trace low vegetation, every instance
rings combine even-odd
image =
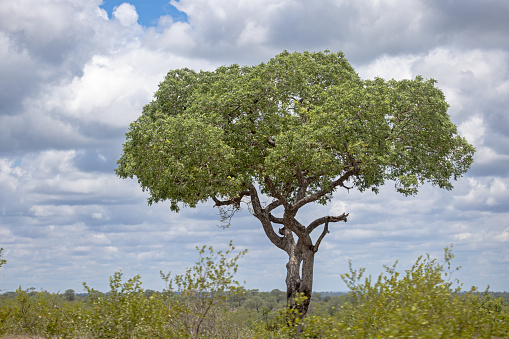
[[[291,309],[286,307],[286,293],[278,290],[267,292],[247,290],[234,280],[238,260],[247,252],[235,253],[231,242],[228,250],[215,252],[212,247],[198,248],[200,260],[183,274],[172,277],[170,273],[160,273],[167,285],[163,291],[143,290],[140,276],[124,279],[122,272],[116,272],[110,279],[110,290],[105,293],[98,292],[84,283],[85,293],[77,294],[71,289],[61,294],[22,288],[0,295],[0,336],[19,335],[48,338],[381,338],[391,337],[438,338],[505,338],[509,336],[509,293],[478,292],[474,289],[464,292],[460,283],[452,278],[451,261],[454,257],[450,249],[446,248],[443,264],[427,255],[420,257],[410,269],[400,272],[396,264],[385,268],[385,272],[375,279],[364,277],[364,269],[354,269],[350,263],[350,272],[341,276],[351,292],[313,294],[308,314],[303,320]],[[295,302],[304,302],[300,295]]]

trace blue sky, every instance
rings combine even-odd
[[[51,0],[43,2],[16,0],[0,5],[0,242],[7,264],[0,269],[0,290],[34,287],[56,292],[71,288],[81,293],[83,282],[101,291],[108,287],[108,277],[120,269],[129,277],[139,273],[146,288],[161,289],[165,285],[159,277],[159,270],[181,273],[198,259],[194,247],[206,244],[224,250],[230,239],[240,248],[250,250],[240,262],[238,277],[247,287],[263,290],[284,289],[286,256],[266,239],[258,221],[245,209],[233,219],[230,229],[218,229],[219,215],[210,202],[174,214],[166,203],[149,206],[136,180],[121,180],[113,173],[129,123],[137,118],[168,70],[186,67],[207,70],[234,63],[251,65],[266,61],[283,50],[298,51],[342,50],[362,78],[412,78],[418,75],[436,80],[446,96],[452,121],[477,150],[471,170],[449,192],[425,185],[416,197],[407,198],[395,192],[393,183],[387,183],[378,194],[339,191],[328,206],[309,206],[298,216],[303,223],[321,215],[350,212],[349,222],[332,226],[315,259],[315,291],[346,290],[338,275],[348,271],[348,259],[375,276],[397,259],[402,270],[411,266],[418,256],[427,252],[440,260],[444,247],[454,244],[455,263],[463,268],[454,275],[468,288],[473,285],[500,291],[509,290],[509,39],[509,2],[504,0],[480,1],[469,0],[321,1],[256,0],[248,1],[218,0],[145,1]]]
[[[171,4],[168,0],[149,0],[151,1],[136,0],[128,2],[135,6],[138,17],[138,22],[144,26],[157,26],[159,18],[162,16],[171,16],[176,21],[187,21],[187,16],[184,12],[178,11],[176,7]],[[116,1],[108,0],[104,1],[100,7],[104,9],[111,18],[114,9],[124,3],[124,1],[114,0]]]

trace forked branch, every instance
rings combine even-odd
[[[258,194],[255,187],[252,183],[249,187],[249,194],[250,196],[254,214],[255,217],[261,221],[264,231],[267,236],[272,243],[279,248],[284,250],[283,237],[281,237],[274,231],[270,217],[271,216],[270,212],[263,208],[260,202]]]
[[[359,167],[354,167],[347,171],[340,177],[336,180],[331,183],[328,188],[320,190],[313,194],[306,196],[301,199],[297,200],[292,206],[294,210],[298,210],[303,206],[309,203],[316,201],[322,197],[334,191],[336,187],[340,186],[349,189],[351,188],[344,186],[344,182],[345,182],[352,176],[359,174]]]
[[[319,218],[315,220],[308,225],[306,230],[309,235],[312,231],[322,224],[330,222],[337,222],[341,221],[346,222],[349,214],[348,213],[344,213],[338,216],[327,216]]]
[[[325,223],[323,231],[319,238],[317,240],[315,244],[312,249],[315,253],[317,252],[321,243],[321,242],[325,236],[325,235],[329,233],[328,226],[329,222],[328,218],[327,221]]]
[[[244,196],[248,196],[251,193],[247,190],[245,191],[240,192],[238,196],[232,199],[224,200],[220,200],[215,196],[211,197],[215,203],[214,207],[229,205],[239,206],[241,201]]]

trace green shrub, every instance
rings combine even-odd
[[[37,292],[32,288],[24,290],[20,286],[16,291],[15,298],[4,302],[3,306],[0,310],[0,334],[27,334],[50,338],[50,337],[73,338],[74,334],[75,319],[76,315],[80,313],[81,305],[68,303],[57,294],[51,294],[45,291]]]
[[[81,324],[83,328],[83,334],[91,338],[126,338],[149,337],[156,332],[161,332],[165,306],[159,299],[145,297],[141,284],[141,280],[138,275],[122,283],[122,272],[116,272],[110,279],[110,291],[107,293],[100,293],[89,287],[84,282],[84,288],[88,292],[92,308],[83,315]]]
[[[226,314],[221,311],[221,307],[228,297],[233,296],[238,297],[245,293],[245,289],[241,287],[238,281],[234,280],[234,276],[238,268],[237,260],[248,252],[245,249],[233,257],[229,258],[235,248],[230,240],[228,249],[224,252],[220,251],[215,252],[213,248],[204,246],[200,249],[196,247],[199,252],[200,259],[192,268],[187,268],[185,274],[177,275],[170,280],[170,273],[165,274],[161,271],[161,276],[167,283],[166,293],[172,296],[170,303],[174,315],[170,318],[170,323],[181,337],[185,335],[194,338],[204,337],[209,338],[219,335],[218,331],[223,332],[219,325]]]
[[[450,249],[446,248],[444,266],[428,256],[420,257],[410,269],[400,273],[395,263],[375,280],[364,277],[365,269],[354,270],[350,263],[350,272],[341,276],[351,291],[347,295],[327,297],[315,301],[305,319],[301,320],[295,309],[284,308],[285,294],[278,290],[267,292],[243,289],[234,278],[238,260],[246,251],[232,255],[234,248],[230,242],[229,250],[216,252],[210,247],[198,248],[200,260],[184,273],[171,279],[169,274],[161,273],[168,286],[163,292],[142,289],[139,275],[124,281],[120,271],[110,277],[110,290],[106,293],[100,293],[84,284],[88,297],[69,297],[74,294],[69,290],[62,295],[19,288],[16,292],[9,292],[0,296],[0,335],[24,335],[51,338],[243,338],[384,338],[392,337],[437,338],[509,338],[509,310],[507,301],[488,292],[479,293],[474,289],[462,293],[460,283],[452,279],[451,261],[454,257]]]
[[[396,271],[397,262],[391,267],[385,267],[385,274],[381,274],[374,283],[369,277],[360,282],[365,269],[353,270],[350,262],[350,272],[341,276],[351,291],[337,314],[330,316],[311,316],[305,319],[301,338],[376,338],[399,337],[432,338],[450,338],[469,337],[482,338],[505,337],[509,336],[509,314],[501,299],[492,300],[488,293],[478,294],[474,288],[465,293],[461,293],[461,285],[454,287],[451,278],[451,261],[454,256],[449,248],[445,248],[446,272],[443,266],[429,256],[419,258],[413,266],[403,274]],[[291,335],[297,334],[294,327]]]
[[[84,284],[89,296],[92,307],[84,316],[82,322],[84,336],[94,338],[239,338],[241,333],[246,333],[246,329],[238,326],[239,322],[232,321],[236,316],[220,307],[228,296],[237,294],[243,291],[232,277],[238,268],[237,261],[246,251],[241,252],[232,258],[228,258],[235,248],[230,242],[228,250],[215,252],[212,247],[198,249],[200,260],[192,267],[186,269],[186,273],[170,279],[170,274],[161,273],[162,277],[167,283],[167,287],[163,293],[146,293],[141,287],[141,278],[137,275],[122,284],[122,272],[117,272],[110,279],[110,291],[105,294],[96,291]]]

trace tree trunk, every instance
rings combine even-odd
[[[295,219],[298,209],[307,203],[315,201],[329,192],[325,191],[313,196],[304,197],[305,191],[309,183],[305,185],[303,190],[299,188],[300,202],[297,207],[293,207],[285,201],[282,195],[274,189],[269,178],[265,178],[268,185],[275,191],[274,195],[281,198],[272,202],[264,208],[261,205],[255,185],[250,185],[249,192],[255,217],[262,223],[263,229],[268,238],[274,245],[287,253],[289,257],[286,267],[287,271],[286,281],[287,289],[287,301],[290,308],[297,311],[301,319],[306,315],[311,299],[313,280],[314,257],[325,235],[329,233],[328,228],[329,222],[347,221],[348,214],[344,213],[338,216],[326,216],[318,218],[305,227]],[[310,236],[311,232],[323,224],[323,231],[314,244]],[[283,205],[285,209],[283,218],[272,216],[271,211]],[[350,176],[344,176],[337,180],[339,186]],[[273,223],[284,225],[276,232],[273,227]],[[301,295],[306,298],[296,303],[295,298]],[[221,201],[215,199],[216,205],[222,205]],[[293,238],[297,236],[298,242]],[[229,204],[229,200],[223,204]]]
[[[314,255],[315,253],[312,249],[304,245],[304,243],[299,240],[297,243],[292,245],[288,252],[289,256],[289,260],[286,266],[287,270],[286,282],[287,288],[287,301],[290,308],[298,311],[298,317],[303,318],[307,313],[310,302],[312,290],[313,278]],[[299,302],[295,302],[295,298],[302,294],[306,298]]]

